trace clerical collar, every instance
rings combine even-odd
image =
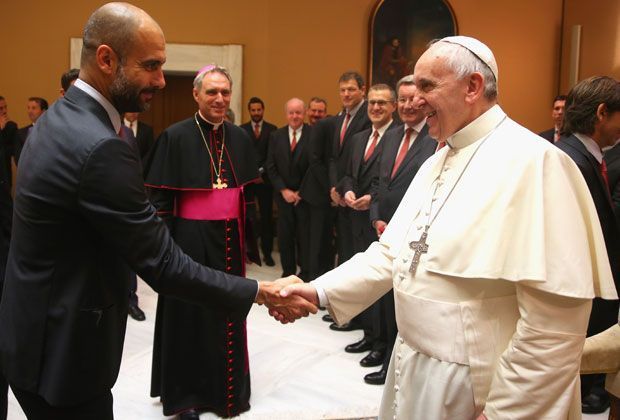
[[[407,124],[403,124],[404,128],[403,129],[405,133],[408,128],[412,128],[416,133],[420,133],[422,129],[426,123],[426,118],[424,118],[417,124],[411,127]]]
[[[496,104],[463,128],[448,138],[446,142],[450,147],[459,149],[470,145],[481,139],[481,138],[490,133],[493,129],[499,125],[506,115],[499,105]]]
[[[348,112],[350,116],[351,119],[354,119],[353,118],[362,106],[364,104],[365,100],[363,98],[355,107],[350,110],[346,110],[345,108],[345,113]]]
[[[586,147],[587,151],[595,157],[599,164],[602,163],[603,155],[600,147],[591,137],[584,134],[578,133],[574,133],[575,137]]]
[[[213,126],[213,131],[217,131],[224,121],[223,119],[218,123],[213,122],[209,120],[203,116],[200,110],[198,110],[198,114],[203,121],[212,126]]]
[[[121,123],[121,118],[119,113],[109,100],[105,98],[102,94],[89,84],[78,78],[73,85],[78,88],[90,96],[94,99],[104,108],[108,115],[116,133],[120,133]]]

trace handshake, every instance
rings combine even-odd
[[[259,290],[256,299],[256,303],[260,305],[266,305],[269,310],[269,314],[277,320],[284,324],[294,321],[302,317],[306,317],[310,313],[316,313],[319,305],[319,299],[316,290],[313,286],[303,283],[297,276],[291,276],[271,282],[259,282]]]

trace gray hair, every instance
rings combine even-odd
[[[194,79],[193,84],[194,88],[198,90],[202,87],[202,83],[204,78],[206,74],[211,73],[217,73],[221,74],[226,77],[230,85],[230,89],[232,89],[233,83],[232,79],[227,69],[216,64],[210,64],[205,66],[199,71]]]
[[[299,101],[302,105],[303,109],[306,110],[306,106],[305,102],[301,99],[296,97],[294,97],[290,99],[285,103],[285,112],[289,111],[288,110],[289,103],[296,101]]]
[[[408,75],[403,77],[397,82],[396,87],[397,94],[401,86],[408,86],[415,85],[415,80],[413,75]]]
[[[447,65],[455,74],[459,80],[474,73],[479,73],[483,76],[484,82],[484,95],[486,99],[491,100],[497,99],[498,92],[497,85],[497,81],[493,73],[487,64],[466,48],[458,44],[443,42],[441,40],[432,44],[428,49],[436,49],[440,50],[440,56],[443,57]]]

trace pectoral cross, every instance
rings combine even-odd
[[[409,247],[414,251],[414,255],[409,270],[412,275],[415,275],[420,259],[422,253],[428,253],[428,244],[426,244],[427,234],[429,226],[427,225],[419,240],[417,241],[410,242]]]
[[[220,177],[217,177],[216,182],[213,186],[216,189],[224,189],[228,187],[227,183],[224,183],[222,182]]]

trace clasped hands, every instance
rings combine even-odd
[[[300,318],[308,316],[310,312],[314,314],[318,312],[319,301],[318,296],[315,288],[302,282],[302,280],[295,276],[290,276],[271,282],[259,282],[259,291],[257,296],[256,303],[267,306],[270,315],[283,324],[291,323]]]
[[[345,204],[355,210],[362,211],[370,209],[371,195],[367,194],[359,198],[358,199],[353,191],[347,191],[344,196]]]

